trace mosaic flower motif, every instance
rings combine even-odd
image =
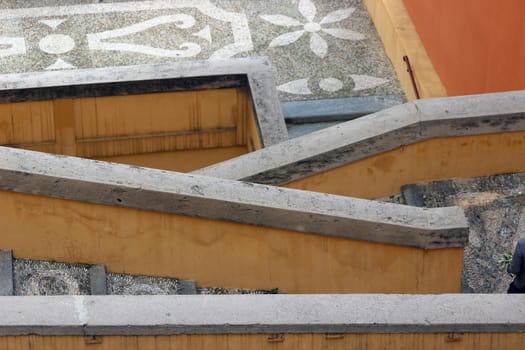
[[[317,10],[315,4],[310,0],[300,0],[298,8],[300,12],[306,20],[305,24],[293,18],[283,15],[261,15],[260,17],[264,20],[278,26],[289,27],[297,27],[302,26],[303,28],[299,30],[286,33],[277,37],[270,42],[269,47],[285,46],[295,42],[306,33],[310,33],[310,49],[318,56],[322,58],[326,56],[328,48],[327,42],[318,34],[321,32],[328,34],[336,38],[347,40],[361,40],[365,38],[363,34],[351,30],[339,28],[324,28],[323,26],[327,24],[337,23],[349,17],[355,10],[355,8],[340,9],[329,13],[318,22],[314,22]]]

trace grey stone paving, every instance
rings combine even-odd
[[[276,83],[282,100],[304,100],[376,95],[402,94],[393,69],[361,0],[288,0],[167,0],[122,2],[112,1],[47,0],[43,1],[0,1],[0,73],[71,69],[169,62],[181,60],[198,60],[267,55],[273,61]]]
[[[499,262],[503,254],[513,252],[517,240],[525,236],[525,173],[463,179],[455,179],[404,186],[403,191],[408,203],[431,208],[447,206],[462,206],[469,221],[469,243],[465,248],[462,290],[468,293],[505,293],[511,278],[501,266]]]

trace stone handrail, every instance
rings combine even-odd
[[[138,167],[4,147],[0,147],[0,190],[18,192],[86,202],[183,215],[285,229],[289,230],[428,249],[465,246],[468,239],[468,225],[461,207],[450,207],[429,209],[284,188]]]
[[[417,100],[381,111],[361,118],[343,123],[254,152],[197,170],[195,174],[267,184],[281,185],[404,146],[435,138],[485,134],[525,130],[525,91],[510,92],[467,96]]]

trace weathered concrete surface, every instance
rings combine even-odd
[[[0,298],[0,309],[4,311],[0,323],[0,335],[40,334],[45,335],[148,335],[171,334],[246,334],[269,333],[435,333],[458,332],[525,332],[525,304],[522,296],[510,295],[277,295],[267,296],[259,295],[223,296],[130,296],[10,297]]]
[[[12,255],[12,251],[8,251],[0,250],[0,296],[9,296],[14,295],[14,285],[13,272]]]
[[[272,75],[272,68],[268,58],[251,58],[205,61],[184,62],[165,64],[58,71],[11,74],[3,75],[0,81],[0,102],[11,102],[81,97],[123,95],[145,93],[207,89],[215,89],[229,87],[246,87],[250,92],[263,146],[280,143],[288,138],[285,124]]]
[[[289,140],[280,144],[201,169],[194,172],[195,174],[267,184],[280,185],[353,162],[403,146],[434,138],[468,135],[475,135],[498,132],[525,130],[525,91],[510,92],[434,99],[414,101],[334,126],[300,137]]]
[[[138,167],[42,153],[4,147],[0,147],[0,190],[11,191],[117,206],[251,224],[340,237],[429,249],[464,246],[467,241],[467,223],[461,209],[457,207],[427,209],[339,196],[276,187]]]
[[[407,185],[402,188],[402,192],[408,204],[431,208],[443,206],[457,205],[463,208],[469,222],[470,231],[469,236],[469,242],[465,249],[462,278],[462,291],[469,293],[505,293],[512,279],[499,262],[504,253],[513,253],[515,245],[520,238],[525,237],[525,174],[507,174],[466,179],[454,179]]]

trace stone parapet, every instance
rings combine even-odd
[[[0,323],[0,335],[137,335],[206,334],[240,334],[325,333],[329,334],[364,333],[510,333],[525,331],[525,304],[520,296],[504,295],[394,295],[371,294],[367,295],[304,295],[168,296],[103,296],[11,297],[0,298],[0,309],[4,311]]]
[[[525,130],[525,91],[511,92],[455,97],[416,100],[366,116],[283,142],[277,145],[203,168],[194,172],[196,174],[275,185],[282,185],[401,147],[432,139],[472,135],[478,135]]]
[[[165,171],[16,149],[0,146],[0,190],[47,196],[71,200],[152,211],[285,229],[295,231],[428,249],[465,246],[468,239],[468,225],[462,210],[458,207],[428,209],[305,191]]]

